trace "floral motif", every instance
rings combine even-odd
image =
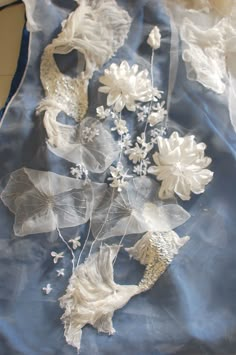
[[[77,237],[73,239],[71,239],[70,238],[69,243],[72,243],[72,248],[75,250],[79,247],[81,246],[80,238],[81,240],[80,236]]]
[[[161,36],[159,28],[156,25],[151,31],[148,37],[147,43],[155,50],[159,48],[160,46],[161,40]]]
[[[57,277],[64,277],[65,274],[64,269],[63,267],[62,269],[56,270],[57,274]]]
[[[134,166],[133,171],[133,172],[139,176],[146,176],[148,172],[148,168],[150,164],[151,164],[149,159],[147,158],[144,160],[143,160],[138,164]]]
[[[98,117],[99,117],[100,120],[103,120],[107,118],[111,113],[110,109],[104,109],[104,106],[100,106],[96,108],[96,112]]]
[[[158,137],[161,136],[165,136],[167,132],[167,131],[166,127],[163,127],[159,128],[155,128],[150,131],[151,141],[154,144],[158,144]]]
[[[119,145],[123,151],[124,148],[125,150],[129,149],[132,145],[131,136],[128,132],[127,134],[123,134],[121,137],[121,138],[119,142]]]
[[[158,180],[162,181],[161,187],[159,193],[159,197],[164,199],[172,197],[175,192],[182,200],[189,200],[191,192],[198,194],[203,193],[207,184],[213,179],[213,172],[205,168],[212,162],[210,158],[204,156],[204,152],[207,146],[203,143],[197,144],[194,136],[179,137],[179,133],[175,132],[168,138],[157,137],[159,152],[157,152],[153,155],[153,159],[156,165],[152,166],[148,169],[149,173],[156,175],[157,179]]]
[[[128,175],[126,171],[125,173],[124,170],[122,163],[118,162],[117,167],[113,167],[113,166],[110,167],[111,177],[108,178],[108,181],[111,181],[110,186],[117,189],[118,192],[121,192],[123,187],[127,184],[127,181],[125,179],[131,178],[133,176]]]
[[[141,137],[137,137],[137,142],[136,142],[134,147],[127,150],[126,153],[129,157],[129,160],[133,160],[131,161],[135,164],[142,161],[147,157],[147,155],[153,147],[153,144],[150,142],[146,143],[146,138],[144,132],[143,134],[142,132]]]
[[[70,171],[72,176],[73,176],[77,179],[81,179],[85,178],[87,181],[88,177],[88,171],[84,166],[83,164],[76,164],[76,166],[75,167],[71,167]]]
[[[137,113],[137,117],[139,122],[144,122],[147,118],[150,111],[150,107],[147,105],[145,105],[137,104],[137,108],[138,112]]]
[[[107,99],[107,106],[114,106],[115,111],[120,112],[125,107],[130,111],[136,111],[136,101],[147,102],[152,100],[154,94],[150,79],[149,78],[149,74],[147,70],[143,70],[138,73],[138,65],[129,66],[128,62],[124,61],[119,66],[114,63],[109,67],[111,68],[105,70],[104,76],[100,77],[100,81],[104,86],[100,87],[99,91],[103,93],[108,94]]]
[[[121,119],[117,120],[115,120],[114,123],[115,123],[115,127],[113,127],[112,126],[111,131],[118,131],[116,132],[120,135],[127,134],[128,132],[128,128],[126,124],[126,121]]]
[[[89,212],[91,189],[90,183],[85,186],[84,182],[50,172],[46,172],[23,168],[12,173],[10,178],[1,196],[3,202],[15,215],[14,231],[17,236],[24,236],[30,234],[45,233],[50,232],[59,228],[66,228],[80,225],[86,223],[89,217]]]
[[[160,104],[161,103],[157,103],[155,107],[155,111],[151,112],[151,113],[148,117],[148,119],[147,119],[150,126],[152,127],[161,122],[162,122],[165,117],[167,113],[167,112],[164,107],[165,103],[164,101]]]
[[[52,288],[50,283],[45,286],[47,287],[43,287],[42,290],[46,295],[48,295],[52,292],[53,288]]]
[[[64,252],[56,253],[58,252],[53,251],[52,250],[51,255],[53,258],[54,265],[55,264],[57,264],[59,260],[64,258]]]
[[[88,142],[92,142],[96,136],[99,136],[99,130],[94,127],[85,127],[82,132],[84,141]]]

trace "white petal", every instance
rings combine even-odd
[[[160,206],[159,207],[151,203],[146,203],[144,206],[143,216],[148,226],[148,231],[159,232],[166,232],[176,228],[180,226],[186,222],[190,218],[190,214],[186,211],[180,206],[176,204],[172,204]]]

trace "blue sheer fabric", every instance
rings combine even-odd
[[[232,355],[236,353],[236,254],[235,219],[236,203],[234,187],[236,176],[235,154],[236,150],[236,137],[230,122],[227,106],[223,98],[207,91],[198,84],[187,80],[184,64],[180,61],[174,91],[171,98],[169,131],[175,126],[182,132],[195,134],[198,140],[208,143],[207,155],[213,158],[212,169],[215,173],[213,181],[207,188],[205,194],[192,197],[191,201],[183,203],[183,207],[193,216],[179,231],[181,235],[189,235],[191,238],[162,277],[151,290],[134,298],[122,309],[114,314],[115,335],[110,337],[98,333],[91,327],[84,328],[80,355],[108,355],[112,354],[139,355],[198,355],[213,354]],[[57,299],[63,295],[70,275],[71,263],[68,255],[63,261],[66,272],[64,279],[56,280],[55,269],[50,254],[52,250],[62,250],[61,242],[54,233],[16,238],[12,230],[14,217],[0,202],[0,355],[74,355],[77,350],[66,344],[60,319],[62,312]],[[61,30],[60,23],[74,7],[73,1],[49,1],[43,0],[36,5],[42,31],[31,34],[29,46],[29,62],[24,83],[3,118],[0,133],[0,175],[3,180],[10,173],[23,166],[68,175],[71,164],[53,155],[47,148],[42,123],[35,113],[36,106],[44,96],[39,73],[40,58],[45,47]],[[150,49],[146,43],[147,36],[154,25],[159,25],[162,35],[162,45],[155,58],[155,84],[166,93],[168,89],[170,50],[170,26],[169,19],[162,4],[155,0],[124,0],[118,2],[128,10],[132,18],[132,24],[128,39],[112,60],[118,63],[123,60],[136,63],[137,55],[150,61]],[[115,281],[121,284],[135,284],[141,279],[143,268],[138,262],[130,261],[126,252],[121,250],[115,269]],[[89,112],[95,116],[95,108],[106,99],[97,93],[98,77],[111,62],[95,73],[89,87]],[[54,291],[46,297],[40,291],[48,282],[54,285]],[[82,242],[86,234],[86,226],[81,230]],[[72,228],[66,234],[74,235],[76,229]],[[135,242],[128,237],[127,246]]]

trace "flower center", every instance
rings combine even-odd
[[[47,196],[46,200],[48,207],[52,208],[54,205],[54,200],[53,196]]]
[[[131,80],[131,78],[122,78],[118,80],[118,85],[123,95],[132,95],[132,94],[134,91],[135,90],[134,85],[134,80]]]
[[[178,162],[174,164],[174,174],[178,176],[183,174],[184,170],[184,166],[179,162]]]

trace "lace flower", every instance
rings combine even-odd
[[[121,135],[128,133],[128,128],[126,124],[126,121],[121,119],[113,121],[115,122],[115,126],[111,128],[111,131],[117,131],[118,134]]]
[[[107,99],[107,105],[110,106],[114,105],[115,111],[120,112],[125,107],[130,111],[135,111],[136,107],[135,101],[147,102],[153,99],[153,90],[150,79],[148,78],[149,74],[147,70],[143,70],[138,73],[138,65],[129,66],[128,62],[124,61],[119,66],[113,63],[110,68],[105,70],[104,76],[100,77],[100,81],[104,86],[100,87],[99,91],[103,93],[108,94]]]
[[[110,113],[110,109],[104,109],[104,106],[100,106],[96,108],[96,113],[100,120],[104,120],[105,119],[109,116],[111,112]]]
[[[156,175],[157,179],[158,180],[162,181],[161,187],[159,193],[159,198],[164,199],[171,197],[175,193],[183,200],[189,200],[191,192],[198,194],[203,193],[207,184],[213,179],[213,172],[204,168],[208,167],[211,162],[210,158],[204,156],[204,152],[207,146],[203,143],[196,144],[194,136],[179,137],[179,133],[175,132],[168,138],[157,137],[157,141],[159,150],[159,153],[156,152],[153,157],[156,166],[152,166],[148,169],[149,173]]]
[[[153,144],[149,142],[148,144],[146,141],[144,132],[143,134],[142,132],[141,137],[137,137],[137,141],[134,147],[127,150],[126,150],[125,154],[129,155],[129,160],[130,160],[134,163],[132,164],[136,164],[144,160],[147,156],[147,155],[153,147]]]
[[[146,176],[148,171],[148,167],[150,164],[150,163],[149,159],[145,159],[140,162],[140,164],[135,165],[133,169],[133,172],[137,174],[139,176]]]
[[[167,109],[166,111],[164,107],[165,102],[163,101],[161,104],[159,103],[158,102],[155,108],[155,111],[151,112],[151,113],[148,117],[148,122],[150,125],[152,127],[161,122],[162,122],[165,117],[167,113]]]
[[[85,127],[82,132],[84,141],[89,142],[93,142],[94,138],[97,136],[99,136],[99,130],[94,127]]]
[[[125,149],[125,150],[129,149],[132,145],[131,136],[128,132],[127,134],[124,134],[122,135],[120,140],[119,143],[118,143],[122,150]]]
[[[108,178],[108,181],[111,181],[110,186],[114,188],[117,188],[118,192],[121,192],[123,187],[127,184],[127,180],[126,182],[125,179],[133,177],[127,174],[127,172],[124,172],[124,169],[122,164],[118,162],[117,167],[113,167],[113,166],[110,167],[111,177]]]
[[[84,164],[76,164],[76,166],[75,167],[71,167],[70,169],[71,175],[75,177],[75,178],[79,180],[80,179],[88,179],[88,170],[82,165]]]

